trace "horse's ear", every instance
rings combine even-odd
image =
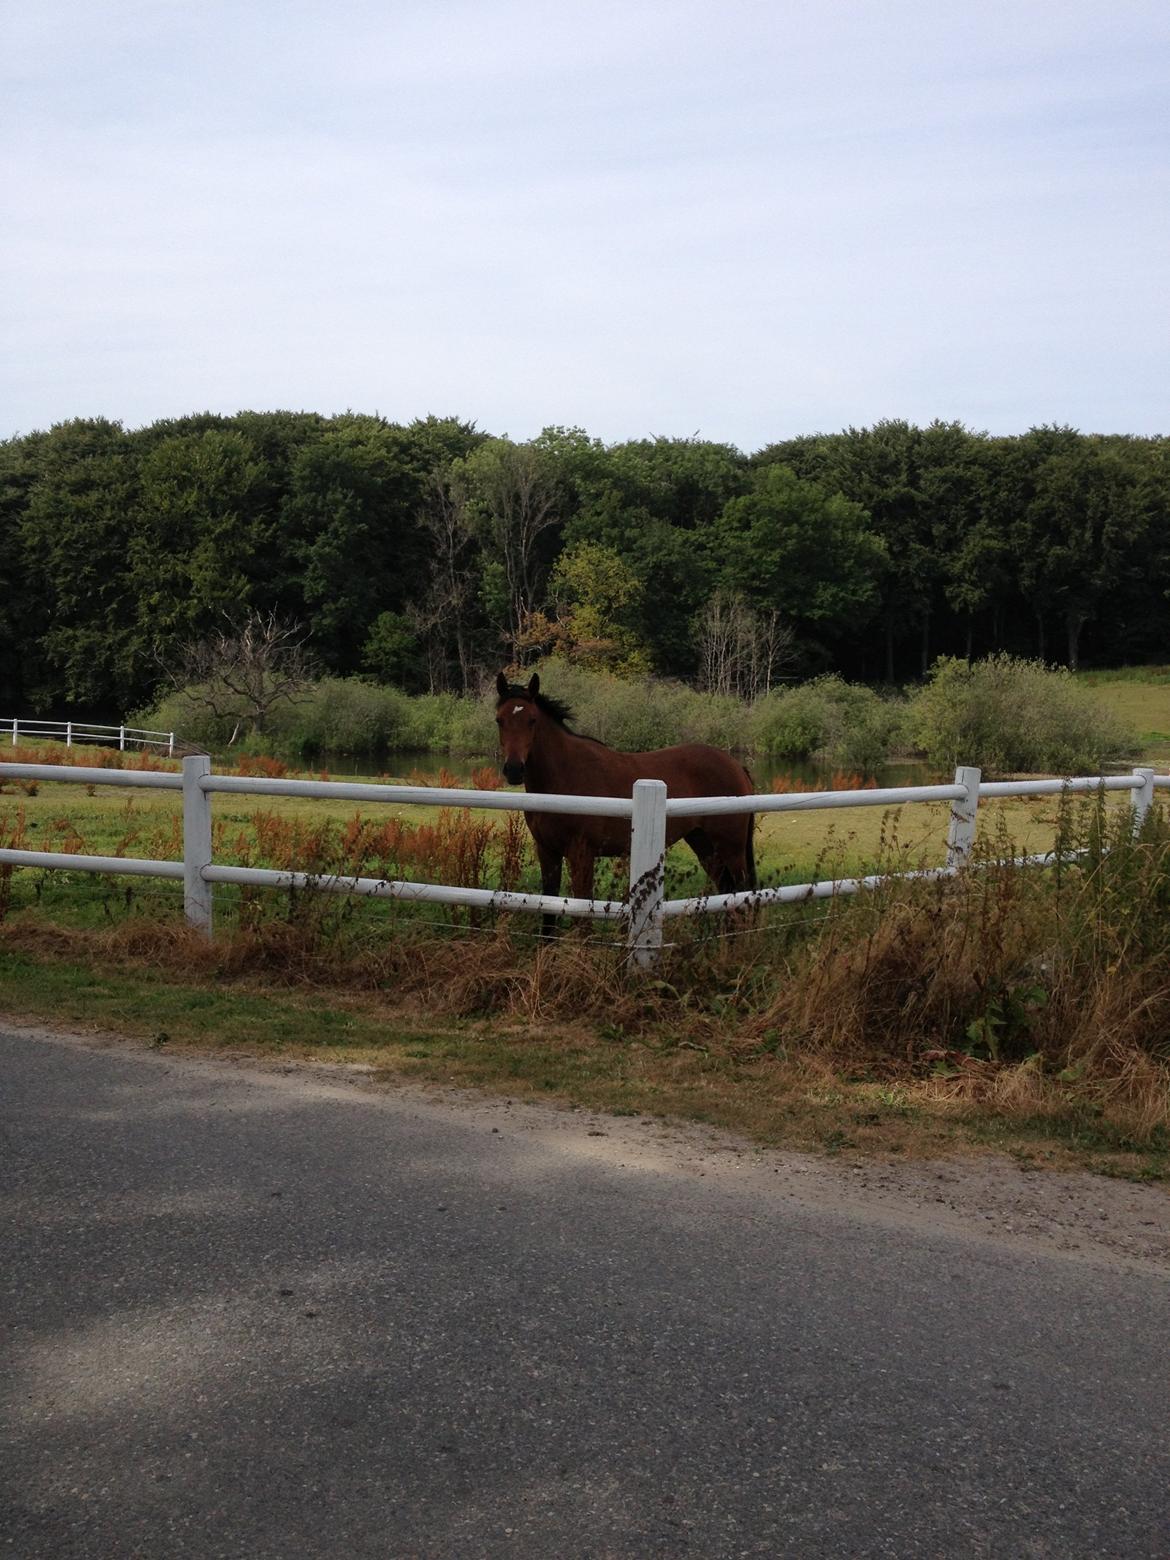
[[[499,697],[501,700],[507,697],[509,685],[503,671],[500,671],[497,676],[496,684]]]
[[[535,697],[539,691],[539,675],[535,673],[532,676],[528,685],[527,692],[529,697]]]

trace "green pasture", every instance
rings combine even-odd
[[[1097,671],[1079,674],[1079,678],[1105,699],[1120,721],[1138,734],[1144,760],[1164,769],[1170,756],[1170,667],[1139,667],[1112,671]]]
[[[895,808],[876,806],[758,815],[756,838],[757,867],[762,884],[796,883],[882,870],[901,870],[943,863],[949,810],[945,804],[913,804]],[[176,794],[124,787],[48,781],[26,787],[8,781],[0,795],[0,843],[11,843],[19,833],[25,849],[170,860],[181,859],[181,801]],[[308,833],[328,828],[326,838],[339,841],[357,817],[376,826],[393,817],[413,827],[435,823],[439,808],[333,802],[313,798],[218,795],[212,803],[217,863],[317,867],[321,863],[267,859],[259,847],[260,830],[273,818],[301,826]],[[177,914],[182,886],[168,881],[31,870],[12,874],[10,910],[37,908],[83,923],[157,905]],[[980,839],[997,855],[1032,853],[1052,848],[1057,824],[1056,798],[984,802],[979,813]],[[705,880],[687,846],[680,844],[670,850],[667,867],[667,896],[701,893]],[[595,883],[599,898],[623,896],[625,863],[600,862]],[[539,874],[528,841],[520,888],[539,890]],[[505,814],[485,811],[472,816],[491,823],[494,842],[502,842]],[[215,891],[221,912],[230,915],[239,892],[222,886]],[[388,863],[368,862],[361,870],[379,876]],[[490,850],[483,886],[495,887]],[[393,868],[396,876],[427,877],[417,869]],[[373,913],[403,913],[404,907],[368,906]],[[427,906],[428,916],[444,914],[437,906]],[[348,870],[334,859],[333,870]]]

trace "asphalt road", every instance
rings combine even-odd
[[[1170,1557],[1168,1279],[803,1205],[764,1160],[740,1177],[704,1176],[652,1148],[628,1156],[580,1119],[564,1134],[535,1131],[533,1113],[458,1106],[284,1073],[6,1032],[0,1035],[3,1167],[0,1296],[5,1334],[0,1554],[27,1557],[567,1556]]]

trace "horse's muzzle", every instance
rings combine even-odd
[[[524,772],[524,764],[520,761],[511,760],[504,763],[502,767],[504,776],[510,784],[518,784],[523,780]]]

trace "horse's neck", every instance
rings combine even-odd
[[[527,767],[526,789],[531,791],[552,792],[558,789],[557,776],[563,776],[565,768],[571,757],[571,745],[579,740],[552,719],[546,719],[541,726],[539,742],[530,755]]]

